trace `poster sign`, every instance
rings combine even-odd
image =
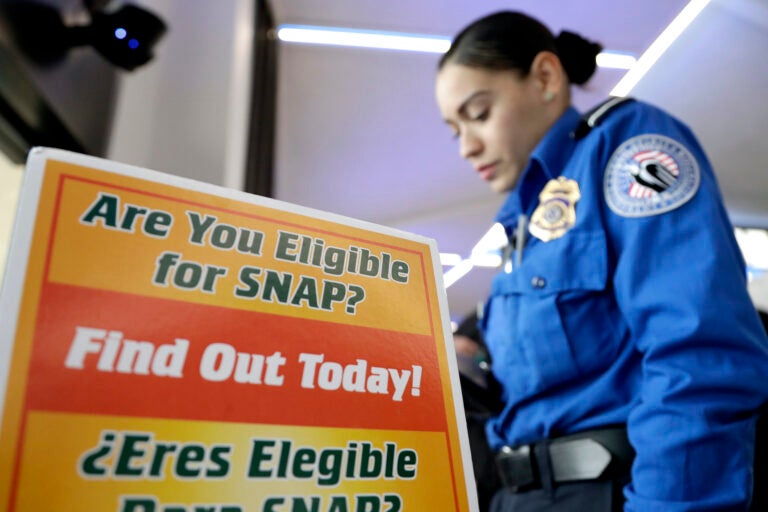
[[[367,223],[114,162],[41,147],[30,152],[0,306],[0,512],[74,511],[168,512],[404,512],[476,510],[474,485],[436,245],[431,240]]]

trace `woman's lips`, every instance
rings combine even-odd
[[[483,180],[488,181],[492,180],[494,176],[496,168],[496,163],[491,164],[476,166],[476,170],[480,176]]]

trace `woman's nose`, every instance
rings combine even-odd
[[[466,131],[460,135],[460,154],[462,158],[467,159],[477,154],[482,148],[482,144],[479,138],[470,132]]]

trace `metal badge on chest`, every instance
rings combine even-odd
[[[578,184],[575,180],[559,177],[549,181],[545,186],[539,196],[539,205],[533,213],[529,227],[529,232],[534,236],[545,242],[560,238],[574,225],[576,220],[575,205],[581,196]]]

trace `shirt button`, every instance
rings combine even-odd
[[[540,289],[544,288],[546,285],[546,280],[542,277],[538,276],[534,276],[531,281],[531,285],[535,288]]]

